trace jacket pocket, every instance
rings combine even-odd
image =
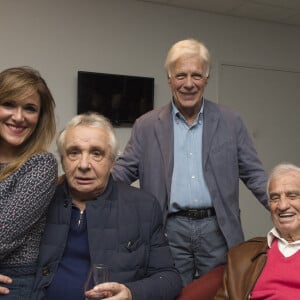
[[[146,247],[145,242],[141,239],[140,238],[136,240],[129,240],[122,244],[120,246],[115,262],[116,262],[120,265],[122,269],[138,269],[143,268],[146,261]]]
[[[143,245],[143,241],[140,239],[136,239],[138,240],[129,240],[126,245],[125,243],[125,248],[126,248],[128,252],[133,252],[137,250],[137,249]]]

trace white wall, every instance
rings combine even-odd
[[[113,73],[155,77],[155,107],[161,106],[169,101],[170,95],[163,69],[165,56],[170,46],[177,40],[193,37],[203,41],[210,48],[214,62],[210,81],[205,95],[214,101],[219,102],[219,66],[224,63],[256,65],[300,71],[300,27],[289,26],[199,12],[131,0],[0,0],[0,69],[21,65],[30,65],[39,70],[48,83],[57,103],[56,113],[59,129],[76,113],[76,82],[78,70]],[[117,133],[122,149],[130,136],[130,128],[119,128]],[[50,149],[54,151],[54,146]],[[234,88],[239,89],[238,85]]]

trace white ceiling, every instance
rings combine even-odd
[[[300,0],[139,0],[137,1],[151,2],[164,5],[173,6],[208,12],[254,19],[285,24],[300,26]]]

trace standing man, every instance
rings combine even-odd
[[[238,114],[208,100],[203,97],[204,91],[209,79],[210,69],[210,55],[208,49],[201,43],[193,39],[178,41],[171,48],[166,58],[165,67],[173,98],[171,102],[158,110],[154,110],[144,115],[137,120],[132,130],[132,135],[124,152],[115,163],[113,174],[115,179],[130,183],[139,179],[141,188],[156,196],[164,212],[167,234],[176,266],[180,272],[185,285],[214,267],[226,262],[227,249],[245,240],[240,219],[239,196],[239,178],[263,205],[267,207],[266,183],[267,176],[258,157],[246,128]]]

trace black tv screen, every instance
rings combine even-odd
[[[131,126],[137,118],[149,110],[153,109],[154,97],[154,78],[146,77],[121,75],[113,74],[78,71],[78,101],[77,110],[78,114],[91,111],[97,112],[107,117],[111,121],[114,126]]]

